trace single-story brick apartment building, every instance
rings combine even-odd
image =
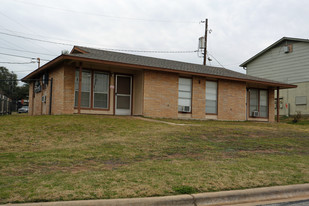
[[[24,77],[22,80],[30,83],[29,92],[29,115],[58,114],[95,114],[118,115],[140,115],[150,117],[230,120],[242,121],[246,120],[274,121],[275,114],[274,103],[274,94],[275,90],[297,87],[292,85],[247,75],[222,68],[148,57],[75,46],[70,53],[61,55]]]

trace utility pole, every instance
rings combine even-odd
[[[37,58],[38,68],[40,67],[40,58]]]
[[[206,61],[207,49],[207,40],[208,26],[208,19],[206,19],[205,22],[205,35],[204,39],[205,37],[204,42],[204,58],[203,65],[206,65]]]

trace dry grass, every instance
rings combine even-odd
[[[131,118],[119,117],[78,115],[58,116],[26,116],[15,115],[0,117],[0,203],[87,199],[157,196],[185,193],[214,191],[290,184],[309,183],[309,125],[290,124],[284,123],[276,124],[244,122],[196,121],[165,120],[189,125],[185,126],[170,125]]]

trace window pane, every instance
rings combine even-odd
[[[258,90],[256,89],[250,89],[250,116],[252,116],[252,112],[257,111],[258,111]]]
[[[269,116],[267,115],[268,111],[268,107],[266,106],[260,106],[260,117],[265,117]]]
[[[107,108],[107,100],[108,95],[103,93],[94,93],[94,107],[97,108]]]
[[[76,70],[75,75],[75,91],[78,91],[79,87],[79,72],[80,71]]]
[[[81,92],[81,107],[90,107],[90,92]]]
[[[91,84],[91,72],[89,71],[83,71],[82,74],[82,92],[90,92]]]
[[[75,91],[75,99],[74,106],[77,107],[78,105],[78,93],[79,95],[78,91]]]
[[[108,87],[109,82],[108,79],[108,75],[103,73],[95,73],[94,76],[94,92],[102,92],[107,93],[108,91],[108,89],[109,85]]]
[[[79,83],[79,72],[77,69],[75,72],[75,87],[74,85],[75,89],[74,87],[75,93],[75,99],[74,106],[77,107],[78,105],[78,97]]]
[[[93,99],[93,107],[96,108],[108,108],[108,98],[109,80],[109,76],[108,74],[96,72],[95,74],[94,72],[94,77],[93,94],[94,92]]]
[[[179,99],[178,101],[178,105],[181,106],[191,106],[191,99]]]
[[[190,86],[190,88],[192,83],[191,79],[187,78],[179,78],[179,84],[186,85]]]
[[[206,110],[205,108],[206,113],[210,113],[215,114],[217,113],[217,82],[211,81],[206,81]]]
[[[260,117],[267,117],[268,115],[268,91],[266,90],[260,90]]]
[[[260,105],[263,106],[267,106],[267,91],[265,90],[260,90]]]
[[[206,113],[217,113],[217,102],[212,100],[207,100],[206,103]]]
[[[179,98],[191,98],[191,94],[192,93],[188,92],[179,91]]]
[[[192,92],[191,94],[192,86],[192,79],[186,78],[179,78],[179,85],[178,102],[178,111],[182,111],[182,106],[190,106],[191,108],[191,98]]]
[[[191,85],[179,85],[179,91],[185,91],[190,92],[191,90]]]

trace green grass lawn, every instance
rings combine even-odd
[[[309,183],[309,124],[240,122],[204,121],[176,121],[188,125],[182,126],[147,121],[126,117],[114,117],[94,115],[36,116],[13,115],[11,116],[0,116],[0,203],[90,199],[119,198],[157,196],[248,188],[290,184]]]

